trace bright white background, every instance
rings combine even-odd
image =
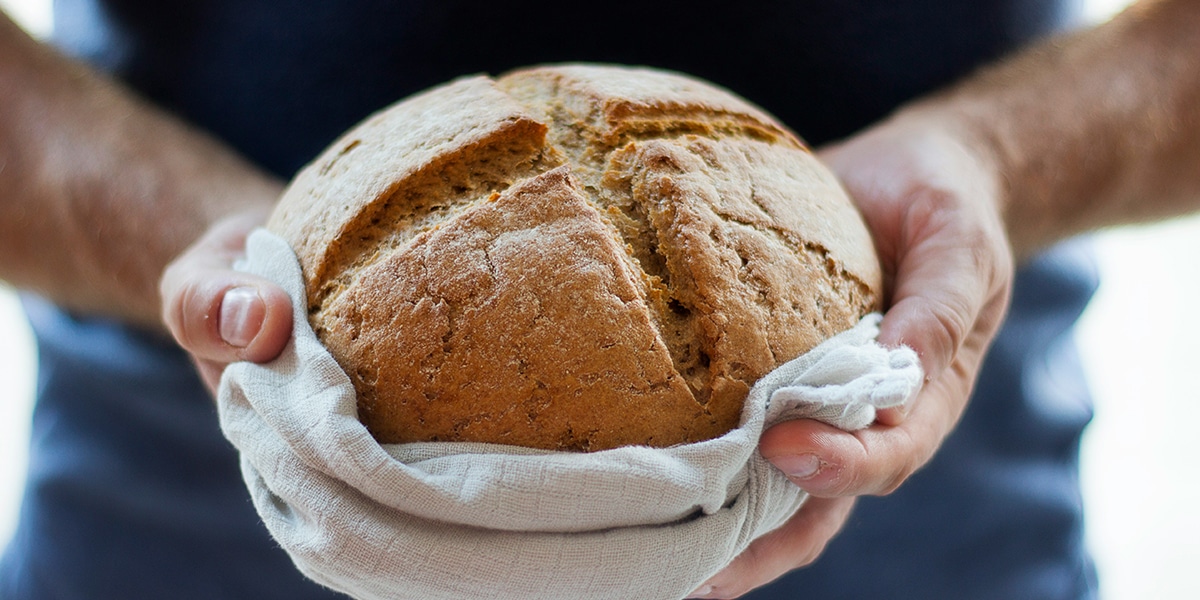
[[[34,387],[35,365],[33,338],[13,291],[0,280],[0,540],[7,540],[11,535],[19,504],[21,487],[27,456],[30,414]],[[51,27],[50,0],[0,0],[0,8],[34,34],[40,36],[48,34]]]
[[[1200,216],[1166,224],[1110,231],[1097,236],[1104,284],[1081,322],[1077,336],[1096,398],[1097,416],[1085,438],[1083,471],[1090,542],[1101,572],[1105,599],[1120,600],[1151,598],[1200,598],[1200,577],[1193,576],[1200,559],[1200,488],[1193,461],[1200,456],[1194,424],[1200,423],[1200,389],[1197,385],[1200,325],[1191,311],[1200,295]],[[17,509],[25,462],[35,367],[32,338],[12,291],[0,285],[0,542],[10,536]],[[44,35],[50,28],[48,0],[0,0],[0,5],[35,34]],[[1087,0],[1090,17],[1101,21],[1129,0]]]

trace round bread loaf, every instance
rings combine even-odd
[[[404,99],[350,130],[292,181],[268,225],[294,247],[304,273],[311,325],[358,390],[359,418],[380,442],[479,441],[540,448],[594,451],[626,445],[666,446],[715,438],[735,427],[750,386],[763,375],[853,324],[880,305],[880,267],[863,221],[835,179],[791,132],[767,114],[728,92],[687,76],[654,70],[571,64],[520,70],[495,79],[476,75]]]

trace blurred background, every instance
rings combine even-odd
[[[1151,226],[1122,228],[1094,235],[1101,265],[1102,286],[1079,325],[1077,336],[1096,400],[1096,417],[1084,440],[1083,472],[1090,542],[1100,570],[1103,599],[1130,600],[1149,598],[1200,598],[1200,580],[1191,571],[1200,561],[1200,482],[1193,464],[1200,456],[1192,426],[1200,420],[1200,386],[1195,379],[1200,370],[1200,324],[1188,311],[1200,295],[1200,220],[1199,216]],[[26,459],[35,372],[34,342],[13,291],[0,283],[0,544],[10,536],[16,517]],[[38,37],[51,31],[50,0],[0,0],[0,7]],[[1130,0],[1084,0],[1090,20],[1101,22],[1128,4]]]

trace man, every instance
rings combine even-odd
[[[765,597],[1090,597],[1096,584],[1080,540],[1074,452],[1088,409],[1038,388],[1035,368],[1072,359],[1049,351],[1091,293],[1085,263],[1070,249],[1030,258],[1056,240],[1098,226],[1180,213],[1200,206],[1200,66],[1200,3],[1188,0],[1146,1],[1108,26],[1032,50],[934,96],[925,96],[1018,45],[1070,23],[1064,2],[806,2],[690,3],[609,2],[588,7],[490,2],[178,2],[67,0],[58,2],[56,39],[64,49],[124,81],[120,85],[31,42],[5,21],[0,34],[0,276],[55,302],[27,301],[43,359],[29,480],[20,528],[0,567],[0,595],[7,597],[322,597],[329,594],[302,580],[257,525],[237,478],[235,457],[217,432],[211,406],[184,358],[160,337],[165,325],[196,358],[207,383],[231,360],[268,360],[289,338],[287,302],[275,287],[228,269],[246,231],[263,220],[284,180],[337,134],[373,109],[457,74],[561,59],[648,63],[710,78],[765,106],[815,144],[841,138],[905,105],[876,126],[822,151],[864,211],[889,276],[890,299],[881,342],[911,344],[921,355],[929,381],[908,412],[888,412],[868,431],[848,435],[805,420],[783,424],[765,434],[761,452],[816,497],[784,527],[762,539],[695,593],[705,597],[733,597],[813,560],[846,520],[855,496],[890,493],[926,462],[929,466],[888,499],[863,502],[820,561],[763,591]],[[1011,317],[980,374],[984,354],[1000,325],[1012,286],[1014,259],[1028,265],[1018,277]],[[959,419],[978,374],[979,391],[946,449],[929,461]]]

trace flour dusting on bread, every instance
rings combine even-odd
[[[834,178],[792,133],[764,112],[720,88],[679,74],[624,67],[569,65],[527,69],[502,76],[464,78],[400,102],[352,129],[294,179],[268,225],[296,248],[305,276],[312,323],[320,338],[353,381],[359,396],[359,416],[380,442],[479,441],[543,448],[593,451],[633,444],[664,446],[715,438],[736,426],[749,387],[767,372],[853,324],[880,304],[880,269],[861,218]]]

